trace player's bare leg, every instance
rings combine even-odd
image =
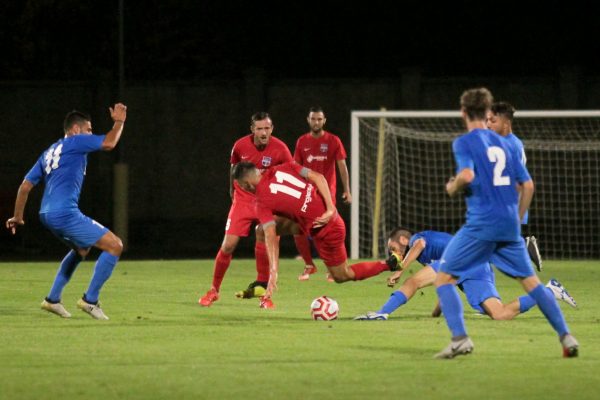
[[[305,281],[309,279],[311,274],[317,273],[317,269],[312,258],[311,247],[310,241],[307,236],[302,234],[297,234],[299,235],[294,235],[294,241],[297,249],[300,255],[304,262],[305,266],[303,272],[298,276],[298,280]]]
[[[375,276],[385,271],[391,271],[399,269],[399,259],[393,257],[385,261],[380,261],[362,262],[351,265],[348,265],[347,260],[343,263],[337,266],[327,266],[329,272],[336,283],[342,283],[347,281],[362,280]]]
[[[231,261],[234,252],[239,242],[240,237],[236,235],[225,234],[221,247],[215,259],[215,262],[213,274],[213,279],[211,288],[205,295],[200,298],[199,303],[201,305],[207,307],[219,299],[219,295],[220,287]]]

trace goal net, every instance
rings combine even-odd
[[[463,198],[449,198],[445,191],[445,183],[454,173],[455,166],[452,151],[452,140],[466,131],[459,112],[451,111],[429,112],[357,111],[352,113],[352,189],[353,199],[351,215],[351,258],[377,258],[385,255],[388,232],[399,225],[413,231],[436,230],[454,233],[465,221],[465,207]],[[527,166],[534,181],[536,190],[529,214],[529,224],[523,227],[523,233],[537,236],[543,258],[600,258],[600,111],[517,111],[513,125],[514,133],[523,141],[527,158]]]

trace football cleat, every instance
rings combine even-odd
[[[208,307],[210,306],[220,298],[219,294],[217,290],[213,288],[211,288],[204,296],[200,298],[198,302],[201,306]]]
[[[578,357],[578,347],[579,345],[576,339],[570,334],[565,334],[560,341],[563,347],[563,357],[567,358]]]
[[[576,309],[577,305],[573,297],[571,296],[560,282],[553,278],[547,283],[546,287],[551,288],[549,289],[553,292],[555,299],[563,301]]]
[[[388,320],[388,318],[389,314],[383,313],[371,312],[367,312],[367,314],[356,316],[353,320],[368,321],[385,320],[383,321]]]
[[[236,297],[246,299],[264,296],[266,292],[267,282],[254,281],[245,289],[241,291],[236,292],[235,295]]]
[[[386,261],[385,261],[388,266],[390,271],[397,271],[402,269],[402,256],[398,253],[394,252],[390,252],[390,255]]]
[[[70,318],[71,314],[64,308],[63,304],[59,302],[57,303],[53,303],[47,300],[47,299],[43,299],[45,300],[40,304],[42,309],[55,314],[63,318]]]
[[[450,344],[443,350],[434,356],[435,359],[451,359],[459,355],[466,355],[472,353],[474,349],[474,344],[468,336],[458,340],[452,340]]]
[[[273,309],[276,307],[275,306],[271,298],[269,297],[261,296],[263,297],[260,297],[259,307],[265,309]]]
[[[542,271],[543,267],[542,264],[542,260],[537,243],[535,236],[527,236],[526,239],[526,245],[529,256],[532,261],[536,267],[538,271]]]
[[[312,265],[306,265],[304,269],[303,273],[298,276],[298,280],[301,281],[305,281],[309,279],[311,275],[317,272],[317,270],[316,266]]]
[[[105,315],[103,311],[100,307],[100,303],[94,304],[89,303],[82,298],[77,301],[77,307],[88,314],[93,318],[99,320],[109,320],[109,317]]]

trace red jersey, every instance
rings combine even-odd
[[[273,214],[282,216],[297,222],[304,233],[308,234],[316,218],[320,217],[326,210],[325,202],[313,184],[299,174],[303,167],[297,163],[291,162],[270,169],[264,173],[260,182],[256,187],[256,215],[262,225],[263,224],[274,220]]]
[[[271,136],[267,145],[264,149],[259,150],[254,143],[253,139],[254,135],[250,134],[236,141],[233,147],[230,160],[231,164],[236,164],[241,161],[252,162],[258,168],[263,171],[277,165],[293,161],[290,151],[285,143],[276,137]],[[240,188],[238,184],[234,180],[234,196],[233,201],[254,202],[254,195]]]
[[[294,156],[294,160],[298,163],[314,171],[321,173],[327,181],[335,204],[336,192],[336,174],[335,169],[337,160],[343,160],[347,157],[346,152],[342,143],[338,137],[330,132],[324,131],[323,137],[315,138],[309,133],[300,136],[296,144]]]

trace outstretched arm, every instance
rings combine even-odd
[[[341,159],[336,161],[343,187],[344,192],[343,192],[342,196],[344,203],[349,204],[352,202],[352,197],[350,188],[349,175],[345,159]]]
[[[20,186],[18,190],[16,201],[15,200],[14,216],[6,221],[6,226],[11,232],[14,236],[17,226],[21,226],[24,225],[23,215],[25,207],[27,202],[28,196],[34,185],[30,182],[28,180],[24,180]]]
[[[126,113],[127,107],[121,103],[114,104],[114,108],[109,107],[111,117],[114,122],[113,127],[107,134],[102,144],[102,149],[106,151],[110,151],[114,149],[119,141],[121,136],[126,118]]]
[[[270,269],[270,275],[265,296],[266,298],[270,298],[277,287],[278,271],[279,249],[279,241],[277,240],[276,225],[274,221],[263,226],[263,230],[265,235],[265,239]]]
[[[426,245],[425,239],[420,239],[416,240],[406,255],[401,265],[401,269],[395,272],[388,277],[388,286],[393,287],[399,280],[405,269],[407,269],[413,261],[414,261],[418,258],[424,249]]]

